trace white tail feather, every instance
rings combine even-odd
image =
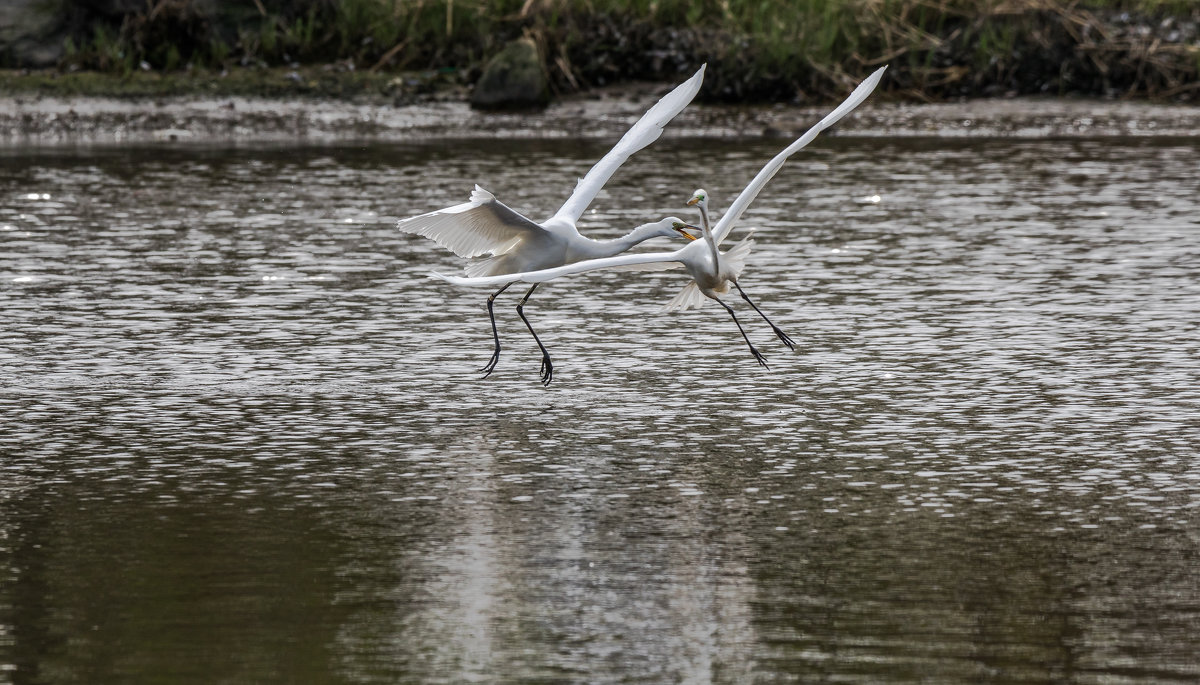
[[[665,312],[674,311],[685,311],[692,308],[698,308],[703,305],[707,298],[700,290],[695,281],[691,281],[670,301],[661,310]]]
[[[738,279],[745,268],[747,260],[754,244],[752,237],[753,231],[722,255],[722,261],[732,275],[734,280]]]

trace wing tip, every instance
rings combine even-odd
[[[481,204],[495,200],[495,196],[480,185],[476,184],[471,194],[470,199],[471,203]]]

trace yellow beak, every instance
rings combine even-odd
[[[685,225],[685,227],[679,227],[675,228],[681,235],[691,241],[697,240],[698,236],[693,235],[684,228],[700,231],[698,227],[691,225]]]
[[[697,198],[693,198],[688,201],[687,200],[686,206],[692,206],[696,205],[699,201],[699,199]]]

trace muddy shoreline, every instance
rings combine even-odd
[[[539,113],[493,114],[476,112],[463,102],[432,102],[403,106],[381,103],[295,99],[178,97],[141,100],[89,97],[8,96],[0,99],[0,146],[7,147],[186,142],[214,144],[287,142],[330,143],[356,141],[421,142],[442,139],[608,138],[619,136],[665,90],[663,86],[618,89],[565,99]],[[973,99],[935,104],[871,102],[844,120],[835,134],[860,136],[1019,137],[1199,136],[1200,106],[1062,98]],[[671,137],[795,137],[823,115],[828,107],[694,105],[680,115],[666,131]]]

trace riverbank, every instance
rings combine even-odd
[[[12,96],[0,110],[0,145],[5,147],[91,145],[168,142],[209,144],[383,142],[427,142],[440,139],[617,138],[668,88],[663,85],[640,84],[602,89],[564,98],[539,113],[479,113],[460,100],[433,101],[399,106],[379,99],[354,101],[302,98],[227,97],[223,98],[177,97],[147,99],[43,96]],[[914,137],[1116,137],[1139,136],[1197,137],[1200,106],[1062,98],[990,98],[931,104],[871,101],[849,116],[832,133],[836,135]],[[693,104],[672,122],[665,135],[675,137],[795,137],[827,112],[825,106],[737,106]]]
[[[892,66],[880,90],[899,100],[932,101],[985,96],[1060,95],[1191,101],[1200,98],[1200,6],[1185,0],[817,0],[800,4],[789,0],[498,0],[494,2],[351,0],[337,3],[297,0],[214,3],[197,0],[138,2],[57,0],[63,11],[46,14],[41,0],[15,0],[13,15],[25,24],[0,27],[0,66],[50,68],[0,85],[1,93],[45,92],[75,82],[83,89],[107,82],[114,91],[85,94],[121,95],[131,82],[171,89],[169,94],[278,96],[289,84],[255,81],[260,72],[283,70],[299,88],[314,82],[313,94],[339,96],[374,89],[412,73],[431,73],[462,88],[476,84],[485,62],[513,39],[524,37],[533,42],[555,97],[629,81],[673,82],[704,61],[710,65],[700,102],[784,102],[802,104],[836,101],[848,86],[884,62]],[[115,76],[106,81],[87,74]]]

